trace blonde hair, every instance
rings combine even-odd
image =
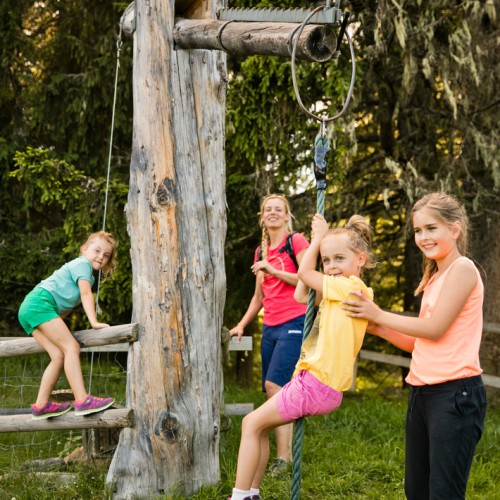
[[[366,260],[360,271],[361,276],[363,268],[371,269],[376,267],[376,261],[371,247],[371,243],[373,234],[373,230],[369,223],[360,215],[352,215],[344,227],[338,227],[329,230],[325,237],[332,235],[345,234],[348,236],[349,240],[348,246],[350,250],[358,254],[362,252],[366,254]]]
[[[272,199],[277,199],[283,201],[285,208],[286,214],[288,214],[289,218],[286,224],[286,229],[289,234],[293,231],[293,226],[292,221],[293,215],[292,215],[289,202],[285,196],[278,194],[271,194],[266,196],[265,196],[261,204],[259,214],[259,225],[262,231],[261,242],[261,250],[262,260],[267,259],[267,255],[269,244],[269,236],[268,231],[264,223],[262,216],[267,202]]]
[[[106,265],[101,269],[101,273],[103,278],[107,278],[111,276],[117,266],[116,255],[116,241],[114,237],[111,233],[103,231],[100,231],[93,233],[89,236],[84,244],[80,248],[80,254],[83,254],[86,247],[93,241],[101,239],[107,242],[111,246],[111,250],[109,259]]]
[[[414,215],[421,209],[426,208],[431,211],[434,217],[445,224],[449,226],[453,225],[456,221],[460,222],[461,230],[456,242],[457,248],[461,255],[466,255],[468,252],[469,221],[463,207],[455,197],[441,192],[435,192],[426,195],[416,202],[413,207],[411,213],[411,220],[413,221]],[[415,296],[422,292],[429,280],[438,270],[436,260],[427,258],[424,254],[422,268],[423,276],[415,292]]]

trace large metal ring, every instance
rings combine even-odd
[[[344,114],[347,108],[351,98],[355,80],[355,76],[356,66],[354,50],[352,41],[347,31],[345,32],[349,45],[352,63],[352,72],[349,90],[343,107],[338,113],[331,117],[321,117],[314,114],[307,110],[302,102],[297,84],[295,72],[295,65],[296,51],[299,39],[305,26],[314,14],[315,14],[320,10],[325,8],[325,5],[321,5],[314,9],[300,25],[296,34],[294,29],[292,36],[293,40],[293,45],[291,58],[292,76],[293,85],[296,99],[303,111],[311,117],[321,122],[329,122],[338,118]]]

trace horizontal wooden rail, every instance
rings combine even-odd
[[[11,432],[44,431],[67,430],[89,429],[120,428],[131,427],[134,425],[133,414],[133,410],[129,409],[112,409],[86,416],[76,416],[73,411],[67,413],[56,418],[52,418],[39,420],[34,420],[31,415],[18,415],[0,416],[0,433]]]
[[[406,357],[399,355],[386,354],[377,352],[364,350],[362,349],[359,354],[360,359],[367,360],[384,363],[397,366],[405,367],[409,367],[411,358]]]
[[[129,324],[127,325],[120,325],[98,330],[87,330],[74,333],[81,346],[81,352],[128,352],[129,347],[129,343],[137,340],[137,324]],[[0,337],[0,357],[18,356],[19,355],[40,353],[44,352],[38,345],[34,339],[30,337]],[[253,346],[252,337],[248,336],[243,336],[239,343],[234,336],[229,343],[229,351],[251,351]]]
[[[232,404],[226,404],[223,413],[227,416],[246,415],[254,410],[254,403],[234,403]]]
[[[238,342],[236,337],[232,338],[229,344],[229,350],[232,351],[251,351],[253,347],[253,338],[250,336],[245,336],[241,337],[240,342]]]
[[[120,325],[113,326],[97,330],[86,330],[74,332],[74,336],[84,351],[87,348],[123,343],[133,342],[137,340],[138,330],[137,324]],[[0,357],[9,357],[33,354],[45,352],[39,345],[33,337],[25,337],[23,338],[0,338]]]
[[[213,20],[191,19],[176,19],[174,30],[174,40],[178,49],[195,49],[224,50],[230,54],[245,55],[271,55],[289,58],[291,53],[291,37],[297,33],[298,23],[268,22],[232,22]],[[328,27],[308,24],[303,29],[298,40],[293,39],[296,44],[296,59],[311,61],[325,62],[332,58],[336,49],[336,39]]]

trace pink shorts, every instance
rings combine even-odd
[[[284,420],[295,420],[304,416],[317,415],[321,415],[329,413],[336,409],[341,405],[343,394],[322,383],[315,377],[307,371],[301,371],[277,393],[276,398],[277,409]]]

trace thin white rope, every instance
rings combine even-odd
[[[111,165],[113,141],[115,118],[116,103],[117,99],[118,79],[120,64],[120,55],[122,44],[122,24],[120,21],[120,27],[116,45],[117,46],[116,69],[115,74],[114,91],[112,107],[112,114],[108,157],[106,181],[103,217],[102,231],[106,231],[106,224],[108,201],[110,178]],[[101,270],[99,270],[97,282],[97,288],[95,306],[96,318],[98,313],[101,276]],[[89,393],[91,392],[93,368],[94,356],[94,352],[92,352],[91,356],[89,380]]]

